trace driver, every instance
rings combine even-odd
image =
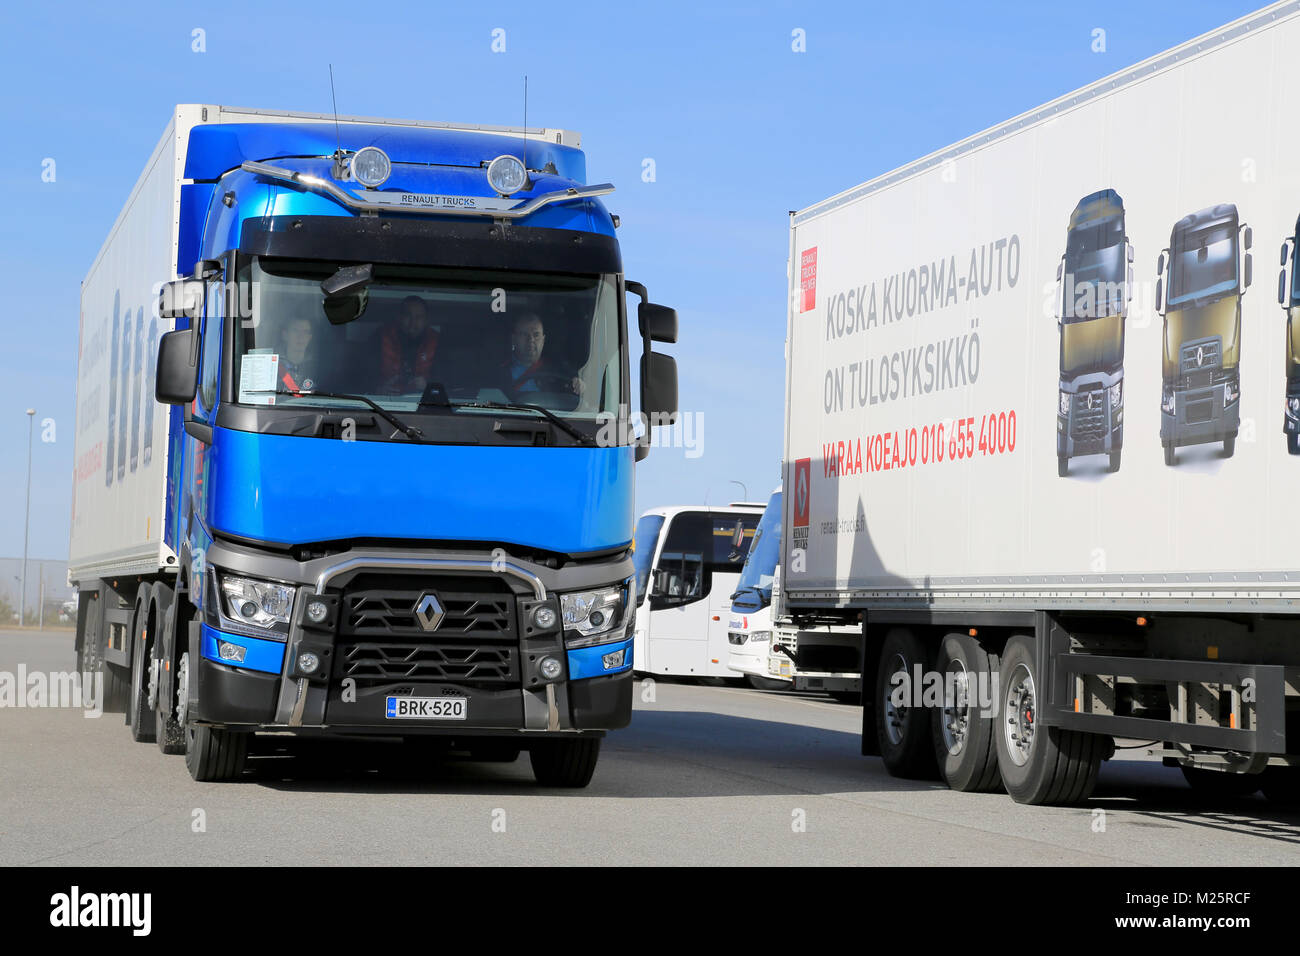
[[[421,297],[411,294],[403,300],[398,320],[385,328],[380,339],[380,366],[381,390],[388,393],[424,392],[439,342],[439,328],[430,324],[427,305]]]
[[[313,323],[311,319],[303,317],[290,320],[283,331],[279,367],[281,380],[279,384],[292,393],[312,390],[316,384],[313,374],[308,370],[313,363],[308,361],[308,351],[311,345],[314,333]]]
[[[517,316],[512,323],[511,342],[511,355],[503,367],[508,380],[508,389],[515,393],[546,391],[565,391],[580,395],[581,383],[571,370],[562,368],[549,357],[544,357],[545,341],[545,327],[537,313],[525,312]]]

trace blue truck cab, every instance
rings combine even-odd
[[[142,580],[145,605],[130,628],[137,643],[128,719],[152,727],[163,750],[184,753],[195,780],[231,779],[242,771],[252,734],[263,731],[322,736],[436,737],[473,755],[527,752],[542,785],[586,786],[604,733],[630,722],[635,596],[633,559],[634,467],[649,445],[644,430],[631,427],[631,336],[642,339],[640,413],[661,424],[676,415],[676,366],[651,343],[677,341],[676,312],[648,302],[644,286],[625,280],[613,218],[599,199],[614,187],[587,185],[582,150],[541,136],[370,121],[304,122],[288,120],[195,125],[185,146],[174,279],[161,286],[158,315],[176,326],[160,338],[153,388],[169,409],[164,540],[176,557],[175,574]],[[628,330],[626,293],[639,296],[638,324]]]

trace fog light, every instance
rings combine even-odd
[[[614,669],[623,666],[626,652],[626,648],[623,648],[618,651],[603,655],[602,660],[603,666],[605,670]]]
[[[562,666],[559,660],[553,657],[546,657],[539,663],[539,671],[544,678],[548,680],[553,680],[559,677],[562,672]]]
[[[324,603],[317,601],[313,601],[307,606],[306,615],[311,622],[318,624],[322,623],[326,618],[328,614],[328,609]]]
[[[222,641],[217,641],[217,648],[218,657],[222,660],[237,663],[242,663],[245,659],[246,651],[245,647],[228,642]]]
[[[320,659],[315,653],[309,652],[305,652],[300,654],[297,660],[297,667],[300,672],[306,674],[312,674],[316,672],[320,665]]]
[[[376,188],[387,180],[391,173],[391,160],[384,151],[374,146],[367,146],[357,151],[351,158],[351,171],[355,179],[367,188]]]
[[[557,622],[557,615],[554,609],[548,606],[538,606],[532,613],[533,624],[538,628],[544,630],[548,630],[554,628]]]

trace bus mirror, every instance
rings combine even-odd
[[[1249,250],[1252,248],[1253,234],[1251,227],[1247,226],[1244,229],[1244,236],[1243,241],[1244,249]]]
[[[1253,258],[1251,254],[1247,253],[1244,258],[1244,283],[1243,290],[1251,286],[1253,278]]]
[[[1162,305],[1162,295],[1163,279],[1159,277],[1156,282],[1154,293],[1156,312],[1163,314]]]
[[[1286,296],[1286,270],[1284,269],[1279,273],[1278,284],[1278,303],[1284,307],[1287,305]]]
[[[1280,247],[1280,258],[1279,265],[1284,268],[1287,264],[1288,252],[1288,241],[1284,241]]]

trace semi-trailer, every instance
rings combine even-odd
[[[527,752],[541,784],[585,787],[596,765],[602,735],[630,720],[636,595],[632,554],[635,464],[649,449],[648,433],[631,428],[630,342],[641,339],[641,412],[660,425],[676,415],[676,367],[651,344],[677,340],[677,313],[649,302],[645,286],[626,279],[604,184],[588,184],[578,133],[561,129],[492,127],[181,104],[176,109],[82,284],[70,577],[78,592],[76,647],[84,670],[104,672],[109,703],[124,711],[134,738],[184,756],[196,781],[238,777],[256,734],[402,738],[495,758]],[[637,324],[628,328],[628,292],[638,297]]]
[[[799,625],[850,625],[862,615],[863,754],[879,754],[895,776],[941,776],[955,790],[1004,790],[1024,804],[1069,803],[1089,796],[1102,763],[1121,747],[1182,768],[1193,786],[1294,800],[1300,790],[1300,583],[1293,543],[1300,535],[1300,515],[1292,506],[1295,459],[1260,429],[1285,405],[1288,436],[1297,432],[1292,352],[1277,349],[1274,306],[1249,295],[1251,233],[1294,238],[1300,127],[1285,121],[1299,106],[1300,3],[1279,3],[790,215],[781,590],[785,610]],[[1137,288],[1127,265],[1133,255],[1159,268]],[[1284,268],[1278,296],[1288,310],[1297,300]],[[1086,303],[1083,313],[1069,314],[1063,284]],[[1212,137],[1203,131],[1226,116],[1233,120]],[[1071,223],[1062,263],[1060,223]]]

